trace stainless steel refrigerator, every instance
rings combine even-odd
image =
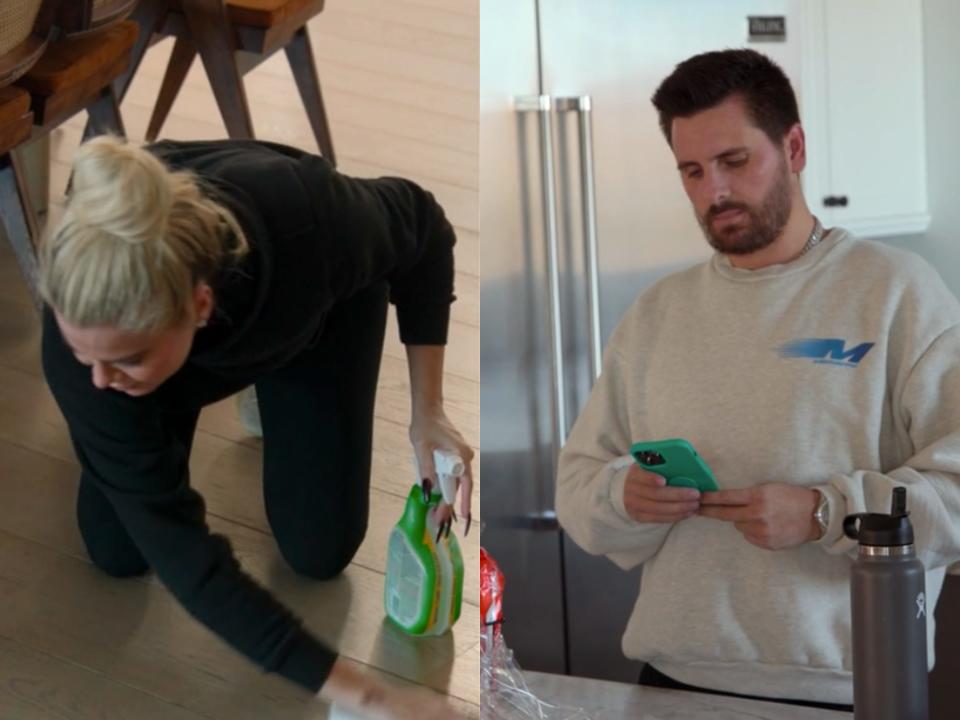
[[[652,280],[709,257],[708,248],[682,190],[673,157],[660,133],[649,96],[678,61],[703,50],[746,46],[749,16],[786,17],[787,41],[764,43],[761,48],[792,74],[799,64],[799,42],[792,42],[791,16],[797,0],[481,0],[480,156],[481,160],[481,447],[484,475],[482,544],[497,560],[506,576],[504,637],[524,668],[635,682],[641,664],[624,659],[619,641],[638,592],[640,572],[624,573],[605,558],[586,555],[558,528],[554,512],[555,457],[592,386],[604,342],[628,305]]]

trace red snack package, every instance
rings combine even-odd
[[[529,688],[520,668],[506,644],[502,633],[504,576],[494,559],[481,547],[480,568],[480,601],[481,623],[480,648],[481,720],[593,720],[583,709],[556,706],[540,700]]]
[[[504,577],[495,560],[481,547],[480,568],[480,598],[481,624],[482,628],[493,626],[495,634],[499,634],[499,626],[502,622],[503,618],[502,600],[503,596]]]

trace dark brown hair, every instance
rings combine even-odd
[[[767,56],[750,49],[729,49],[699,54],[681,62],[661,84],[652,97],[652,102],[659,114],[660,126],[668,142],[672,145],[671,128],[673,119],[677,117],[685,118],[713,107],[735,95],[742,97],[752,121],[777,145],[793,125],[799,122],[799,112],[795,94],[784,71]]]

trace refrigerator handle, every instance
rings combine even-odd
[[[594,382],[599,376],[602,365],[602,346],[600,325],[598,251],[595,191],[595,180],[592,137],[592,104],[590,95],[574,97],[556,98],[554,104],[557,110],[561,112],[576,111],[578,118],[578,127],[581,179],[581,200],[583,211],[583,233],[585,246],[586,274],[588,302],[588,325],[590,337],[590,370]]]
[[[549,95],[515,97],[514,109],[520,113],[534,112],[538,114],[541,170],[544,202],[543,207],[546,232],[547,278],[549,301],[551,361],[553,378],[554,437],[558,454],[565,440],[568,427],[564,383],[563,337],[560,300],[559,277],[559,249],[557,211],[557,198],[553,159],[554,149],[552,122],[553,101]]]

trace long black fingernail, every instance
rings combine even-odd
[[[437,537],[436,538],[436,542],[439,543],[444,531],[444,525],[445,524],[441,523],[438,529]]]
[[[425,503],[429,503],[432,487],[432,481],[428,478],[423,478],[422,485],[423,499]]]
[[[458,518],[455,511],[451,507],[452,517],[454,522],[458,522]]]
[[[465,538],[468,534],[471,526],[472,518],[471,513],[467,513],[466,518],[466,522],[464,534]]]

